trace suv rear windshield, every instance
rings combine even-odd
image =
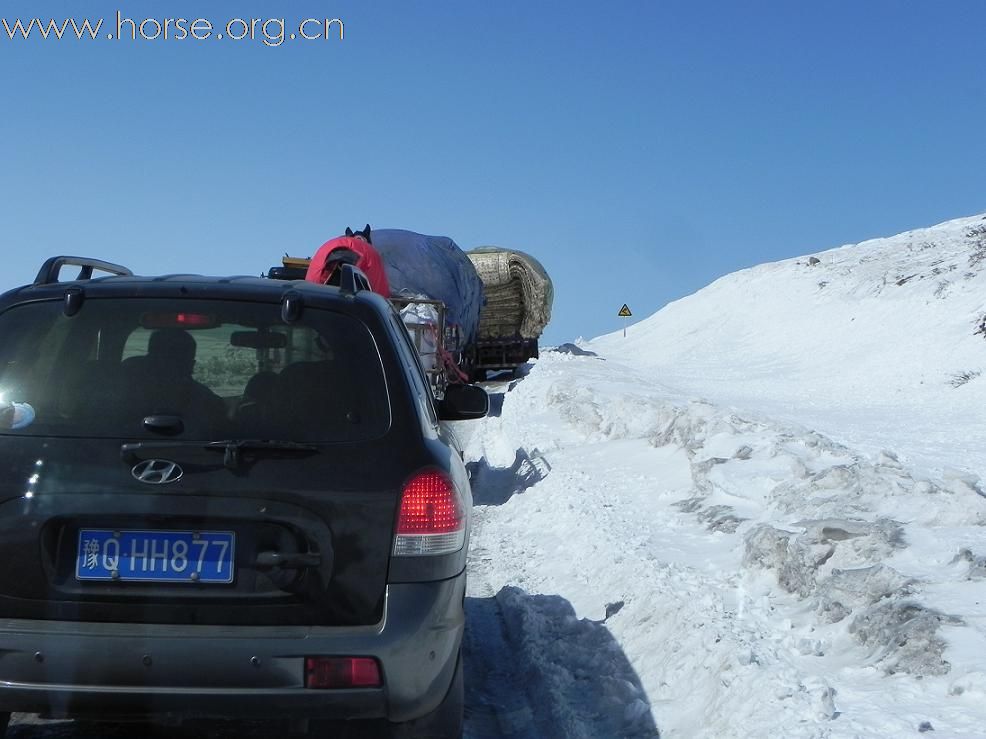
[[[297,323],[283,324],[279,304],[201,300],[133,299],[90,299],[74,317],[64,316],[62,301],[27,302],[0,313],[0,433],[22,435],[159,438],[159,434],[144,427],[146,416],[176,416],[181,422],[169,431],[190,439],[271,439],[316,442],[361,441],[381,437],[390,427],[390,407],[382,365],[373,336],[364,324],[350,315],[308,308]]]

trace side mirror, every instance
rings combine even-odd
[[[489,411],[489,397],[484,389],[476,385],[452,384],[446,388],[445,397],[436,404],[440,420],[471,420],[485,417]]]

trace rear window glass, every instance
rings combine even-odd
[[[290,325],[281,322],[279,304],[207,301],[89,299],[74,317],[65,317],[60,301],[24,304],[0,313],[0,434],[102,437],[162,438],[143,424],[146,416],[176,416],[180,421],[180,439],[269,439],[314,442],[362,441],[382,436],[390,426],[390,406],[381,361],[372,334],[361,321],[341,313],[307,309],[300,320]]]

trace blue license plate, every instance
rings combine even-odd
[[[228,584],[233,582],[235,537],[234,532],[196,532],[190,531],[81,529],[79,533],[76,575],[78,580],[162,582]]]

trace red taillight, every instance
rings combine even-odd
[[[211,328],[220,325],[216,316],[211,314],[180,312],[152,312],[141,315],[141,327],[150,329],[171,328]]]
[[[402,493],[393,553],[397,556],[411,556],[445,554],[457,551],[463,546],[465,534],[465,515],[460,498],[453,484],[445,475],[437,471],[426,471],[418,474],[406,484]]]
[[[305,662],[305,683],[307,688],[318,689],[373,688],[382,686],[378,662],[374,658],[364,657],[306,657]]]
[[[178,326],[199,327],[209,327],[213,325],[215,319],[211,316],[202,314],[187,313],[179,312],[176,316],[176,323]]]
[[[457,530],[462,526],[462,514],[456,492],[450,481],[442,473],[430,471],[418,474],[407,483],[403,491],[397,529],[397,534],[444,533]]]

